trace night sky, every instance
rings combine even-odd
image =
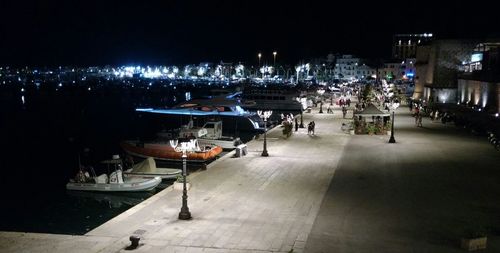
[[[491,3],[476,1],[461,6],[458,2],[439,3],[435,1],[401,1],[393,2],[371,1],[367,3],[363,1],[201,1],[70,1],[12,1],[0,0],[0,65],[41,66],[75,65],[80,66],[138,64],[182,64],[205,62],[234,62],[241,61],[247,64],[257,64],[257,52],[263,52],[263,61],[272,62],[272,50],[278,51],[278,62],[293,64],[300,60],[325,56],[329,53],[351,53],[364,57],[390,57],[392,34],[397,33],[432,33],[440,38],[500,37],[500,19]]]

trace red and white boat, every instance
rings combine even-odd
[[[182,161],[182,152],[178,152],[171,146],[169,142],[151,142],[129,141],[124,141],[119,144],[128,154],[138,157],[146,158],[151,157],[155,159],[161,160],[174,161]],[[187,161],[194,162],[206,162],[215,159],[223,150],[221,146],[211,145],[199,146],[196,140],[196,151],[187,153]]]

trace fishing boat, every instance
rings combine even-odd
[[[127,153],[133,156],[144,158],[148,158],[150,157],[158,160],[173,161],[182,161],[182,152],[178,152],[172,147],[168,141],[163,141],[143,142],[135,140],[130,140],[121,142],[120,145]],[[214,145],[210,145],[200,146],[197,140],[195,140],[195,152],[187,152],[187,161],[192,162],[199,162],[203,163],[214,159],[223,151],[222,147]]]
[[[149,157],[140,163],[136,164],[131,168],[124,171],[124,176],[134,176],[148,178],[156,177],[160,177],[163,179],[174,179],[181,175],[182,171],[181,169],[167,168],[160,168],[156,167],[156,163],[153,158]]]
[[[162,182],[160,177],[149,178],[131,177],[124,177],[121,169],[122,167],[122,160],[117,156],[113,156],[113,160],[106,160],[101,163],[106,165],[114,167],[114,171],[110,174],[102,174],[97,177],[94,171],[90,166],[91,173],[94,175],[92,177],[89,172],[80,167],[80,168],[75,178],[70,180],[66,185],[66,189],[70,190],[87,191],[116,192],[150,191],[156,187]]]

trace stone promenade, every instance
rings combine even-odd
[[[168,188],[83,236],[6,232],[0,232],[0,252],[128,252],[129,235],[141,236],[141,246],[132,252],[384,252],[463,252],[458,244],[464,228],[481,226],[488,229],[488,249],[482,252],[500,252],[499,230],[500,226],[500,153],[494,150],[484,137],[475,137],[453,126],[424,120],[422,128],[415,126],[407,108],[401,107],[396,115],[395,134],[397,144],[388,144],[388,135],[349,135],[339,130],[343,120],[338,107],[333,114],[319,114],[317,108],[311,113],[304,113],[304,125],[313,119],[316,123],[316,135],[308,135],[306,129],[300,129],[285,140],[279,127],[270,131],[268,135],[269,157],[261,157],[263,142],[261,137],[248,143],[249,155],[234,159],[230,154],[210,164],[207,170],[191,174],[189,178],[193,186],[189,193],[189,206],[194,219],[180,222],[177,217],[181,204],[181,192]]]

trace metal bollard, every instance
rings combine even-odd
[[[127,248],[131,249],[134,249],[138,247],[139,245],[140,237],[133,235],[131,236],[130,237],[131,245]]]

